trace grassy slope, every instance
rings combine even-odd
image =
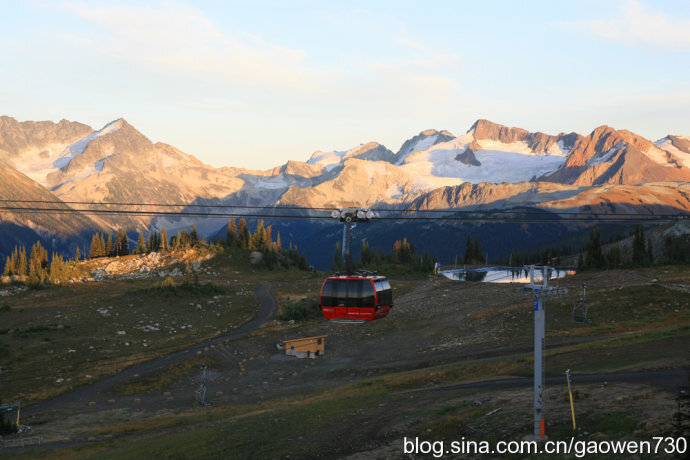
[[[338,456],[398,442],[405,436],[421,435],[433,439],[454,439],[466,435],[475,439],[514,439],[522,435],[531,422],[530,403],[523,409],[511,408],[509,401],[521,395],[528,401],[530,391],[509,393],[508,399],[491,400],[479,407],[471,401],[478,396],[461,392],[439,395],[432,392],[409,394],[408,390],[503,375],[530,375],[531,353],[517,351],[503,355],[391,373],[347,385],[317,387],[293,398],[230,404],[207,410],[192,410],[135,423],[108,424],[85,433],[105,442],[70,447],[51,452],[31,451],[30,458],[50,457],[58,454],[63,458],[77,458],[95,454],[115,458],[141,458],[149,455],[158,458],[274,458],[289,452],[292,458],[307,458],[315,456]],[[593,325],[573,323],[570,317],[570,307],[579,296],[573,288],[567,297],[547,302],[547,373],[560,374],[565,367],[576,367],[580,373],[624,369],[664,367],[672,363],[687,365],[686,351],[690,345],[690,298],[687,293],[667,286],[673,284],[688,287],[690,282],[688,266],[646,270],[659,281],[651,284],[634,281],[618,282],[616,276],[623,280],[634,278],[634,271],[579,275],[572,285],[584,280],[589,284],[588,297]],[[649,417],[642,407],[647,399],[650,405],[658,405],[651,396],[641,393],[634,403],[619,403],[620,407],[599,409],[613,397],[609,394],[597,395],[598,388],[577,407],[595,407],[583,411],[579,423],[584,430],[615,438],[629,436],[632,430]],[[472,328],[499,321],[507,323],[507,335],[517,340],[528,339],[531,316],[519,314],[519,310],[499,302],[467,320]],[[559,401],[560,414],[549,427],[554,436],[569,436],[569,415],[562,390],[553,390],[550,400]],[[319,284],[313,279],[282,288],[279,297],[297,299],[306,285]],[[564,337],[588,338],[592,341],[552,349],[548,344]],[[501,417],[486,417],[494,408],[502,410]]]

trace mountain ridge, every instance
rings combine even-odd
[[[264,172],[234,167],[213,168],[191,155],[163,142],[153,142],[122,118],[116,119],[97,131],[77,122],[19,122],[9,117],[0,117],[0,149],[13,160],[12,167],[51,190],[55,197],[67,201],[234,205],[241,206],[297,206],[312,208],[358,206],[409,207],[413,211],[425,199],[424,206],[466,207],[494,203],[501,206],[542,205],[534,197],[567,197],[574,206],[579,198],[583,206],[591,206],[596,200],[584,190],[600,191],[609,186],[640,187],[634,190],[643,191],[644,184],[668,181],[683,184],[690,182],[690,137],[671,135],[653,142],[627,130],[618,130],[605,125],[595,128],[587,137],[573,132],[553,135],[506,126],[479,118],[465,134],[457,137],[447,130],[426,129],[406,140],[396,153],[377,142],[371,141],[344,151],[314,152],[307,161],[291,160]],[[164,226],[171,232],[191,226],[190,218],[135,216],[102,216],[102,223],[114,229],[122,227],[137,231]],[[212,235],[224,223],[198,216],[199,232]],[[653,193],[640,193],[656,207],[664,199],[658,186]],[[686,201],[672,192],[674,198],[678,210],[686,210]],[[444,193],[456,199],[440,199]],[[490,196],[503,198],[491,201]]]

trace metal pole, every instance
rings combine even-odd
[[[569,393],[571,410],[572,420],[573,429],[575,432],[576,428],[576,420],[574,410],[574,406],[572,388],[572,378],[570,373],[570,369],[569,369],[565,371],[567,379]]]
[[[346,239],[348,223],[345,223],[343,227],[343,233],[341,249],[341,259],[343,264],[345,264],[346,258],[346,245],[347,237]]]
[[[352,234],[355,223],[351,222],[346,222],[347,232],[347,239],[346,243],[347,247],[345,255],[345,259],[347,274],[350,275],[354,273],[354,268],[352,258],[352,253],[351,249],[352,243]]]
[[[545,314],[544,310],[543,299],[539,294],[539,289],[535,289],[535,319],[534,324],[535,328],[534,339],[534,435],[536,439],[542,439],[544,435],[543,392],[544,384],[544,376],[543,372],[544,362],[544,355],[543,357],[544,346]]]

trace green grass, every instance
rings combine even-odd
[[[136,363],[169,353],[218,335],[247,321],[254,312],[256,301],[250,292],[254,284],[238,280],[230,295],[229,288],[206,282],[197,285],[160,288],[157,280],[125,280],[94,283],[78,283],[54,289],[24,291],[8,299],[11,309],[2,313],[3,327],[7,332],[2,336],[3,352],[0,356],[0,365],[5,369],[0,376],[0,398],[7,400],[16,399],[19,392],[23,393],[22,400],[26,402],[47,398],[120,371]]]
[[[203,284],[197,283],[187,283],[167,285],[163,283],[153,287],[145,288],[135,291],[132,295],[161,295],[167,297],[171,296],[182,297],[207,297],[226,294],[229,290],[222,286],[209,282]]]
[[[198,371],[201,366],[210,366],[215,362],[212,358],[205,356],[195,356],[195,357],[169,365],[164,369],[153,374],[136,378],[115,387],[114,392],[119,395],[138,395],[153,391],[158,391],[166,389],[174,384],[182,378],[190,375]]]

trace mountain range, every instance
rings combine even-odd
[[[425,130],[405,141],[396,152],[374,141],[343,151],[316,151],[305,161],[290,161],[264,172],[232,167],[214,168],[172,146],[152,142],[121,117],[97,131],[79,122],[20,122],[4,115],[0,120],[0,193],[6,208],[28,206],[10,200],[57,201],[66,210],[62,214],[4,210],[0,215],[5,243],[0,248],[38,235],[58,248],[62,243],[95,230],[109,231],[123,226],[133,233],[164,227],[171,233],[191,226],[192,219],[142,214],[89,214],[69,211],[90,208],[83,203],[136,203],[125,209],[142,212],[153,209],[144,203],[179,205],[165,209],[184,210],[186,205],[292,206],[308,208],[366,207],[404,209],[412,211],[435,209],[503,209],[531,206],[560,211],[586,208],[607,212],[642,209],[647,213],[690,211],[690,137],[670,135],[654,142],[629,131],[600,126],[587,135],[568,133],[552,135],[505,126],[480,118],[460,137],[448,131]],[[194,217],[202,234],[213,235],[225,226],[226,220]]]

